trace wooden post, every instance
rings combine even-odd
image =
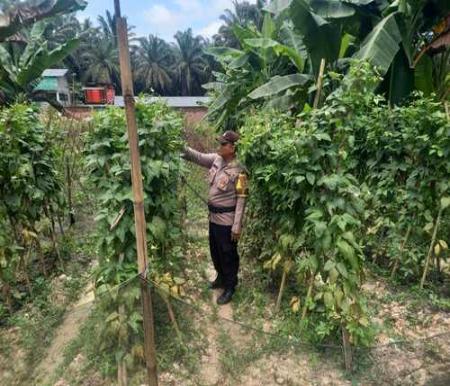
[[[121,16],[120,4],[120,0],[114,0],[119,51],[119,56],[121,75],[122,91],[124,98],[128,132],[128,137],[131,159],[132,183],[134,202],[134,210],[137,248],[138,268],[140,274],[145,275],[147,267],[147,254],[146,223],[144,209],[144,197],[141,168],[138,140],[133,84],[128,43],[128,32],[126,19]],[[154,336],[154,329],[153,312],[151,292],[149,287],[144,280],[141,280],[141,295],[143,311],[144,343],[144,349],[147,369],[148,381],[150,386],[158,386],[157,372],[156,355]]]
[[[345,367],[347,372],[351,372],[352,370],[352,350],[351,346],[349,333],[344,325],[341,326],[342,334],[343,346]]]
[[[275,312],[278,313],[280,308],[282,298],[285,286],[286,279],[287,275],[287,270],[285,269],[283,269],[282,279],[281,282],[275,308]]]
[[[323,84],[323,79],[325,67],[325,63],[326,63],[324,58],[322,58],[318,77],[316,87],[317,89],[314,101],[313,108],[316,109],[318,108],[320,100],[321,92]]]
[[[443,210],[442,204],[439,209],[438,213],[434,227],[433,233],[425,263],[425,264],[422,277],[420,283],[420,289],[424,289],[423,288],[427,274],[429,265],[435,244],[437,235],[437,233],[440,223]]]

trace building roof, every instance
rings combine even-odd
[[[145,99],[149,103],[153,103],[160,100],[165,101],[169,107],[179,108],[183,108],[202,107],[202,105],[205,105],[210,102],[210,97],[180,97],[150,97]],[[124,107],[124,100],[122,96],[115,96],[115,105],[120,107]]]
[[[67,74],[68,70],[69,69],[47,69],[42,73],[42,77],[63,77]]]
[[[58,81],[56,77],[44,77],[35,88],[34,90],[39,91],[55,91],[55,93],[58,89]]]

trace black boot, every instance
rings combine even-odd
[[[224,288],[224,286],[222,278],[218,276],[215,280],[209,283],[209,289],[217,289]]]
[[[232,299],[232,298],[235,291],[234,289],[227,288],[229,289],[225,289],[223,293],[217,298],[217,304],[222,305],[229,303]]]

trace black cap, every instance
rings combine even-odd
[[[233,131],[229,130],[230,131],[225,131],[221,136],[217,137],[217,141],[222,144],[224,144],[229,143],[234,144],[238,141],[240,137],[239,134]]]

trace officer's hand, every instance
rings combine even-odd
[[[232,241],[236,242],[239,241],[240,237],[240,233],[235,233],[233,231],[231,237]]]

